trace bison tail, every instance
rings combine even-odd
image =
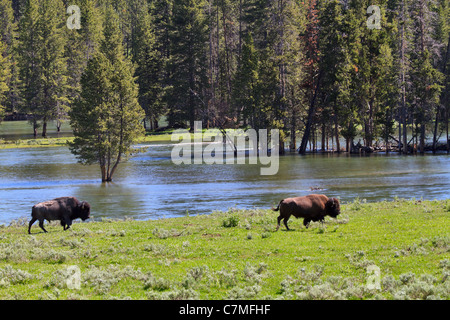
[[[272,208],[274,207],[270,208],[274,211],[279,211],[281,203],[284,201],[282,200],[281,200],[278,205],[277,208]]]
[[[34,206],[33,205],[31,214],[32,218],[35,218],[36,216],[36,206]]]

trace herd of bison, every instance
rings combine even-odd
[[[297,218],[303,218],[303,224],[307,229],[311,221],[315,222],[319,221],[323,223],[325,216],[329,216],[336,218],[340,213],[340,204],[338,198],[330,198],[321,194],[313,194],[305,196],[292,198],[288,198],[281,200],[276,208],[272,208],[273,211],[281,212],[277,219],[277,230],[279,229],[281,220],[289,231],[287,223],[291,215]],[[80,201],[74,197],[61,197],[55,199],[39,203],[32,207],[31,220],[28,227],[28,233],[31,234],[31,227],[35,221],[39,221],[39,227],[45,232],[47,232],[44,226],[44,220],[51,221],[58,220],[65,231],[72,225],[72,221],[81,217],[83,221],[90,218],[90,204],[84,201]]]

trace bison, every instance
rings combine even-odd
[[[90,206],[86,201],[80,202],[76,197],[61,197],[51,200],[36,204],[32,208],[32,218],[29,224],[28,231],[29,235],[32,224],[37,220],[39,220],[39,227],[45,232],[47,232],[44,227],[44,220],[50,221],[55,220],[60,220],[61,225],[65,231],[70,227],[74,219],[80,218],[84,221],[90,217]]]
[[[291,215],[295,216],[297,218],[304,218],[303,223],[307,229],[311,221],[320,221],[323,223],[325,216],[329,215],[335,219],[340,213],[340,204],[338,198],[328,198],[327,196],[319,194],[312,194],[307,196],[292,198],[281,200],[277,208],[271,208],[275,211],[280,211],[280,214],[278,218],[277,230],[279,229],[282,218],[287,230],[289,230],[287,223]]]

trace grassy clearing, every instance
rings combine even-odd
[[[53,147],[68,146],[69,142],[73,141],[74,137],[60,137],[58,138],[39,138],[33,139],[13,140],[15,141],[7,140],[0,140],[0,149],[28,148],[45,147]],[[161,134],[151,134],[141,138],[138,143],[171,141],[171,133],[163,133]]]
[[[303,228],[301,220],[291,219],[290,225],[294,230],[289,232],[282,230],[275,232],[276,213],[266,210],[230,210],[209,215],[147,221],[106,221],[74,224],[69,231],[62,231],[61,225],[53,224],[47,228],[48,234],[41,233],[37,225],[32,228],[33,235],[26,234],[26,221],[20,219],[9,226],[0,228],[0,299],[257,299],[450,299],[450,231],[449,227],[450,201],[412,201],[398,200],[390,202],[366,203],[357,199],[352,203],[344,204],[338,220],[327,219],[323,227],[317,222],[308,229]],[[367,266],[375,265],[380,268],[380,289],[370,289],[367,285],[371,275],[367,271]],[[70,265],[80,269],[80,288],[69,288]]]
[[[38,138],[32,139],[10,140],[4,140],[0,138],[0,149],[30,148],[45,147],[53,147],[68,146],[69,142],[73,141],[74,137],[56,137],[52,138]],[[158,132],[147,132],[145,136],[141,137],[137,142],[138,143],[166,142],[171,142],[172,134],[175,130],[170,128],[169,130]],[[213,132],[209,132],[205,134],[206,130],[207,129],[203,129],[204,137],[214,136],[216,134]],[[191,133],[191,139],[194,139],[194,135]]]
[[[15,141],[9,140],[4,140],[0,139],[0,149],[10,149],[25,148],[48,147],[53,147],[68,146],[69,141],[73,141],[74,137],[61,137],[59,138],[39,138],[33,139],[13,140]]]

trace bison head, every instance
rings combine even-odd
[[[79,216],[83,221],[90,218],[90,204],[84,201],[79,205],[78,212]]]
[[[326,203],[326,210],[328,215],[334,218],[336,218],[340,213],[340,204],[338,199],[336,198],[329,198],[327,202]]]

